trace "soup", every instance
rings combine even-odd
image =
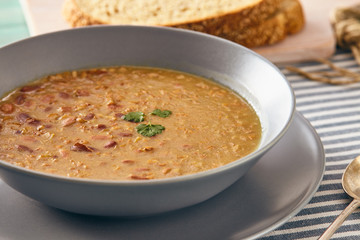
[[[261,124],[256,112],[246,100],[232,91],[206,79],[186,73],[163,69],[125,66],[91,69],[60,73],[48,76],[16,89],[1,99],[0,106],[0,158],[14,165],[38,171],[70,177],[111,180],[145,180],[166,178],[196,173],[225,165],[249,154],[257,149],[261,138]]]

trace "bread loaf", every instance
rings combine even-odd
[[[211,34],[228,39],[248,47],[252,47],[275,43],[285,38],[287,34],[297,32],[304,24],[301,4],[296,0],[183,0],[172,1],[166,0],[95,0],[65,0],[63,11],[63,15],[70,25],[74,27],[100,24],[165,26],[184,28]]]

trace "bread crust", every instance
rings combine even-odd
[[[263,0],[258,4],[249,6],[235,13],[228,13],[214,18],[204,19],[195,22],[191,22],[180,24],[167,24],[162,26],[174,27],[198,31],[221,37],[235,42],[248,47],[256,47],[276,43],[284,39],[289,34],[294,34],[301,30],[305,23],[303,11],[299,0]],[[65,0],[63,8],[63,15],[72,27],[76,27],[92,25],[108,24],[92,17],[83,12],[76,2],[76,0]],[[291,2],[290,6],[285,9],[281,9],[286,5],[285,2]]]
[[[254,6],[249,6],[236,13],[230,13],[217,17],[200,21],[181,24],[173,25],[166,25],[168,26],[181,28],[193,30],[203,32],[214,35],[218,36],[231,34],[235,29],[242,29],[246,27],[257,25],[261,23],[270,16],[274,14],[279,7],[281,0],[265,0]]]
[[[251,26],[247,27],[243,29],[234,29],[229,36],[219,35],[219,36],[233,41],[250,48],[266,45],[271,45],[279,42],[285,39],[289,35],[297,33],[302,30],[305,24],[305,18],[301,4],[298,0],[285,0],[285,2],[290,2],[291,4],[280,10],[259,25]]]

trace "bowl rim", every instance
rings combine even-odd
[[[40,38],[45,38],[71,32],[92,31],[96,31],[100,29],[108,30],[125,29],[137,29],[140,31],[144,30],[174,32],[190,35],[196,35],[204,39],[208,38],[217,41],[223,42],[223,44],[229,44],[246,52],[254,56],[267,64],[277,72],[283,79],[290,93],[291,99],[291,110],[285,125],[283,126],[281,130],[271,141],[247,155],[222,166],[207,170],[191,174],[159,179],[139,180],[117,180],[95,179],[70,177],[33,170],[14,165],[4,160],[0,159],[0,167],[2,167],[12,171],[30,176],[34,176],[54,181],[92,185],[123,186],[146,186],[161,185],[171,183],[178,183],[200,179],[201,179],[225,172],[240,164],[247,162],[253,158],[263,155],[279,141],[289,128],[294,118],[296,101],[294,91],[291,86],[290,83],[277,66],[264,57],[250,49],[229,40],[212,35],[196,31],[178,28],[153,26],[118,25],[94,25],[92,26],[80,27],[69,29],[56,31],[29,37],[0,47],[0,54],[3,49],[15,47],[19,44],[30,41],[35,41]]]

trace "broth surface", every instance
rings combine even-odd
[[[158,179],[196,173],[221,166],[243,157],[256,150],[261,138],[261,124],[255,111],[245,100],[233,92],[215,83],[193,75],[164,69],[121,66],[123,67],[104,68],[67,72],[48,76],[15,90],[3,98],[0,103],[0,158],[12,164],[33,170],[72,177],[98,179],[129,180]]]

